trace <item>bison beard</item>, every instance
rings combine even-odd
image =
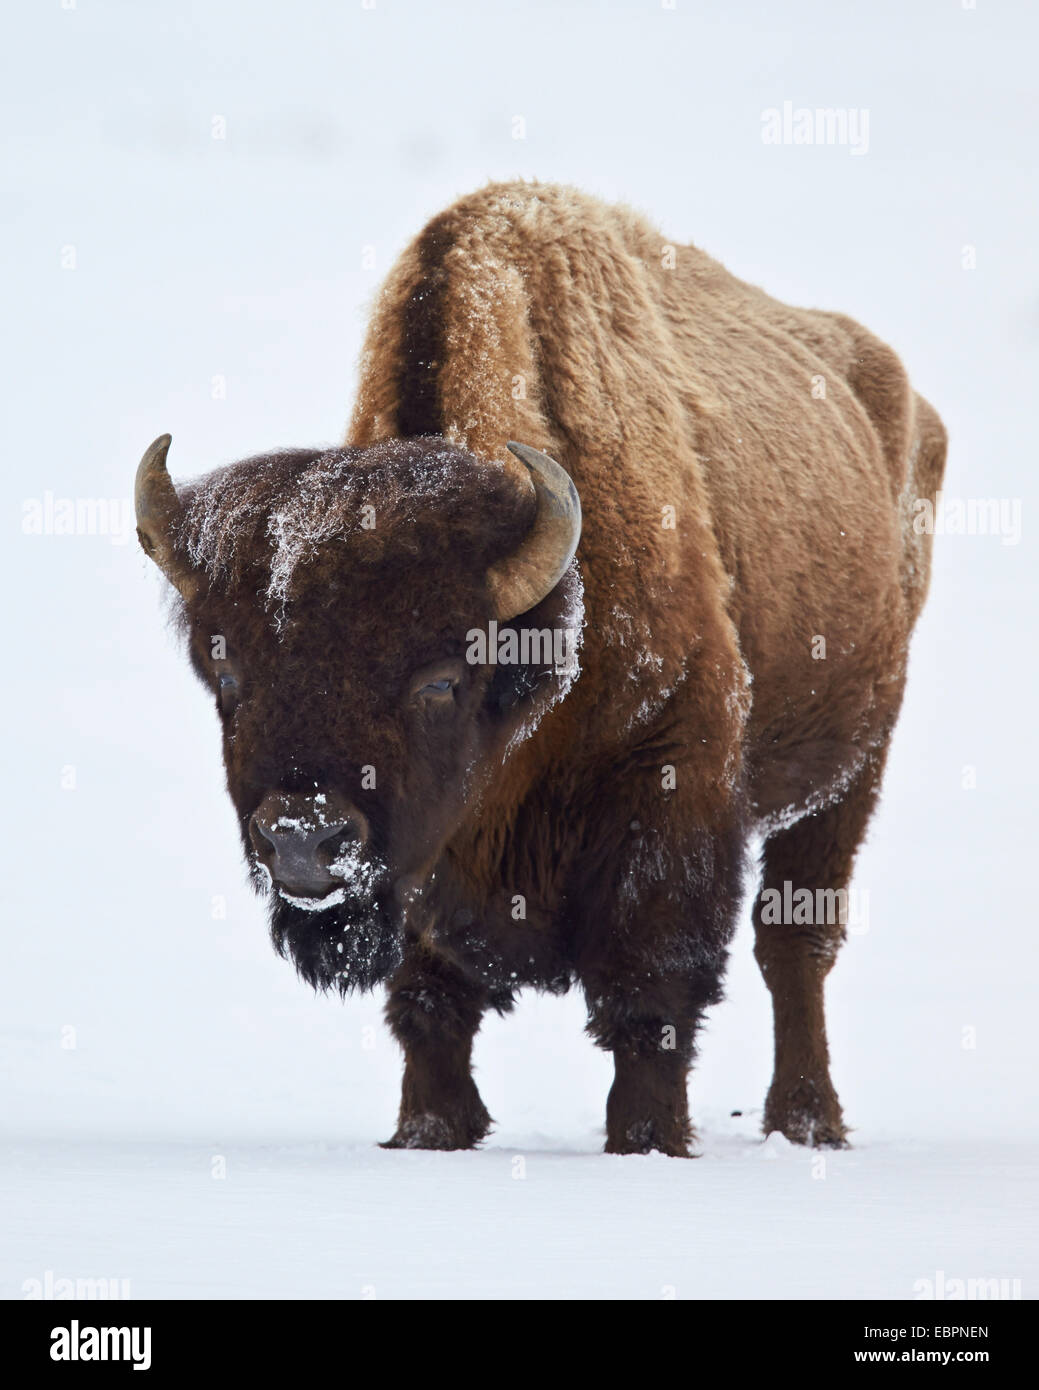
[[[403,958],[404,935],[388,905],[377,897],[345,897],[326,910],[301,909],[273,891],[270,895],[270,928],[272,941],[280,956],[291,959],[302,979],[317,990],[337,989],[342,995],[354,989],[368,990],[385,981],[398,968]]]
[[[323,990],[388,986],[387,1019],[405,1054],[396,1147],[465,1148],[481,1141],[491,1123],[471,1075],[472,1043],[486,1010],[508,1011],[519,988],[584,989],[590,1035],[615,1058],[605,1118],[607,1152],[688,1155],[692,1136],[685,1085],[705,1010],[717,1001],[743,894],[748,846],[761,842],[761,891],[784,903],[799,889],[815,902],[844,890],[875,803],[904,688],[909,640],[929,587],[931,538],[911,525],[918,500],[935,500],[945,462],[945,429],[890,349],[844,315],[788,307],[734,277],[694,246],[674,246],[629,209],[607,207],[571,189],[520,183],[489,186],[435,217],[393,268],[372,312],[348,442],[334,449],[288,450],[232,465],[177,491],[165,470],[169,435],[154,441],[137,471],[140,543],[177,590],[192,662],[219,709],[227,778],[247,855],[271,877],[271,938],[308,983]],[[822,988],[845,932],[841,921],[774,921],[756,900],[755,954],[773,1001],[775,1064],[763,1124],[798,1143],[843,1145],[847,1131],[829,1070]],[[581,669],[500,663],[472,632],[577,631]]]

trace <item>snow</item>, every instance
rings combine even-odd
[[[551,684],[547,686],[549,693],[539,692],[537,702],[508,740],[502,754],[502,766],[506,764],[513,751],[533,736],[548,713],[564,700],[581,674],[580,654],[585,623],[584,586],[579,565],[573,565],[564,575],[558,586],[562,599],[556,630],[568,633],[567,660],[565,665],[555,665]]]
[[[289,27],[276,7],[188,0],[173,10],[85,0],[21,9],[3,94],[10,203],[5,220],[5,409],[0,418],[5,643],[4,970],[0,993],[0,1295],[19,1299],[31,1278],[129,1278],[134,1296],[319,1296],[911,1297],[918,1280],[1020,1277],[1025,1298],[1039,1289],[1035,1035],[1035,548],[1036,212],[1033,61],[1038,19],[1024,6],[786,4],[573,6],[351,5],[302,0]],[[353,396],[366,305],[406,239],[459,192],[517,173],[567,181],[643,208],[672,240],[690,239],[781,299],[847,311],[893,345],[950,429],[949,499],[999,499],[1021,535],[936,535],[933,589],[913,646],[908,692],[876,819],[853,885],[869,899],[868,928],[850,935],[828,985],[833,1070],[856,1147],[824,1157],[754,1137],[770,1072],[771,1019],[745,920],[734,948],[726,1002],[712,1012],[690,1088],[704,1156],[693,1162],[599,1154],[610,1063],[584,1036],[581,999],[525,997],[509,1019],[489,1018],[476,1044],[477,1083],[499,1127],[474,1155],[378,1150],[395,1125],[401,1064],[374,997],[315,998],[269,947],[265,904],[251,892],[222,772],[217,718],[162,619],[161,580],[136,545],[39,523],[55,499],[128,499],[141,451],[166,428],[178,480],[278,445],[326,445],[341,438]],[[793,106],[870,109],[869,150],[765,145],[760,114]]]
[[[6,1264],[27,1280],[94,1270],[98,1277],[128,1279],[135,1298],[295,1297],[320,1299],[409,1298],[604,1298],[919,1297],[918,1282],[937,1278],[1021,1278],[1034,1268],[1034,1247],[1016,1214],[1032,1202],[1035,1171],[1016,1147],[968,1140],[959,1150],[903,1141],[819,1159],[782,1142],[762,1145],[734,1120],[721,1126],[701,1158],[690,1163],[656,1156],[621,1158],[595,1155],[593,1135],[563,1144],[542,1132],[518,1132],[474,1155],[376,1149],[309,1138],[296,1144],[225,1145],[226,1178],[214,1178],[214,1152],[204,1144],[84,1144],[72,1159],[62,1145],[19,1145],[6,1167],[7,1196],[18,1213]],[[50,1225],[45,1247],[30,1215],[46,1202]]]
[[[340,848],[335,858],[329,866],[329,874],[344,880],[344,891],[348,887],[354,897],[364,899],[371,896],[377,883],[386,874],[386,865],[356,841],[347,841]]]
[[[339,888],[320,898],[299,896],[292,894],[283,887],[279,886],[277,895],[285,901],[306,911],[320,912],[334,906],[342,905],[346,900],[346,888]]]

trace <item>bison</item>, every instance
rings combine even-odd
[[[273,942],[318,989],[388,987],[387,1019],[405,1054],[396,1147],[452,1149],[476,1146],[492,1124],[471,1075],[471,1047],[485,1010],[509,1011],[519,989],[584,989],[592,1039],[614,1055],[615,1076],[606,1105],[606,1152],[688,1155],[692,1138],[686,1083],[704,1010],[718,1001],[752,847],[761,847],[755,953],[774,1003],[775,1065],[763,1125],[797,1143],[843,1146],[847,1132],[829,1070],[822,992],[845,930],[843,911],[800,911],[803,900],[839,902],[875,802],[905,683],[908,641],[929,584],[930,536],[913,523],[916,500],[936,498],[947,444],[937,413],[911,389],[896,353],[843,314],[786,307],[692,246],[672,246],[638,214],[561,187],[519,182],[490,185],[435,217],[398,260],[376,302],[364,348],[357,405],[343,446],[281,450],[233,464],[175,489],[166,468],[168,434],[149,447],[137,471],[136,504],[140,543],[172,583],[193,666],[218,705],[228,786],[256,886],[268,894]]]

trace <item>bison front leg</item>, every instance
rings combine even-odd
[[[671,1156],[688,1157],[695,1136],[688,1109],[687,1077],[695,1052],[695,1037],[706,1007],[720,998],[724,956],[714,967],[688,974],[654,978],[644,970],[623,973],[625,982],[619,991],[614,981],[595,986],[589,993],[590,1015],[589,1030],[598,1043],[613,1052],[615,1075],[607,1100],[605,1153],[642,1154],[657,1151]]]
[[[839,803],[817,812],[768,838],[763,853],[763,886],[755,908],[755,955],[773,1001],[775,1068],[764,1111],[764,1132],[781,1132],[793,1143],[829,1147],[844,1147],[847,1133],[838,1096],[831,1080],[824,1007],[824,983],[844,939],[847,916],[846,890],[857,850],[873,807],[883,761],[881,756],[858,777]]]
[[[613,874],[599,878],[597,889],[588,893],[577,967],[590,1005],[588,1030],[599,1045],[613,1052],[615,1076],[607,1101],[605,1152],[625,1155],[655,1151],[686,1158],[695,1137],[688,1112],[687,1075],[695,1054],[696,1036],[707,1008],[720,1000],[728,945],[735,928],[742,882],[743,844],[738,829],[715,834],[704,831],[679,838],[670,825],[658,830],[636,820],[631,840],[613,857]]]
[[[397,1132],[382,1147],[448,1150],[472,1148],[486,1136],[492,1122],[471,1076],[471,1049],[487,1000],[486,991],[473,984],[441,957],[417,946],[407,952],[404,962],[391,982],[385,1017],[403,1049],[405,1064]]]

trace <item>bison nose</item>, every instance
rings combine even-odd
[[[257,857],[268,870],[277,885],[300,896],[317,897],[325,895],[343,882],[329,871],[339,852],[348,843],[366,843],[368,835],[367,823],[360,812],[330,796],[303,796],[273,792],[267,796],[250,818],[249,837]]]

